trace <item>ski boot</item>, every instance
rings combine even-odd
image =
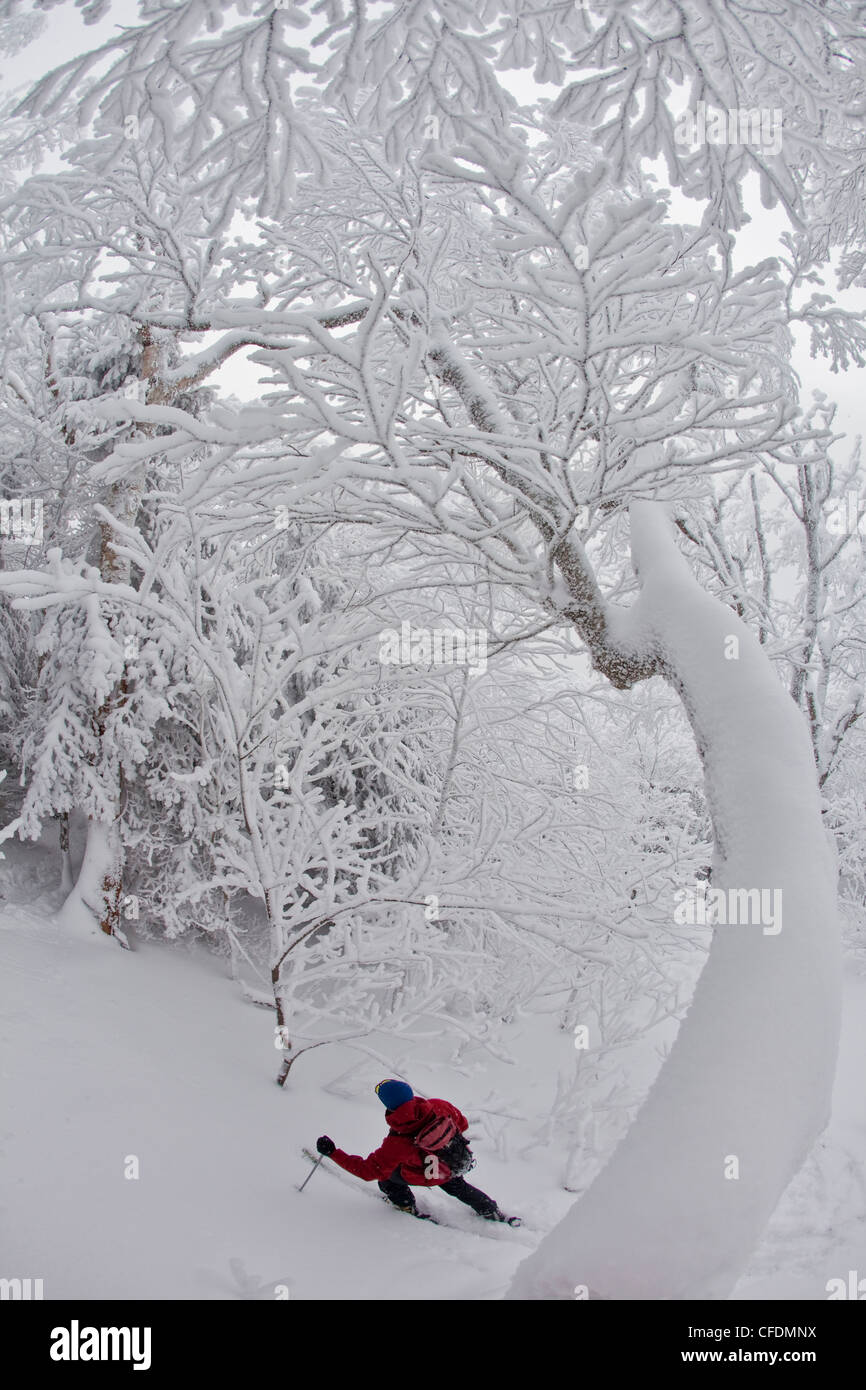
[[[430,1214],[421,1212],[414,1204],[399,1205],[386,1196],[384,1199],[393,1209],[410,1215],[418,1219],[435,1221],[435,1218]]]
[[[497,1207],[488,1212],[484,1212],[480,1213],[485,1220],[501,1222],[509,1225],[514,1228],[521,1226],[522,1222],[521,1218],[516,1216],[508,1216],[500,1211]]]

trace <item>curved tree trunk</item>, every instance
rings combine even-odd
[[[616,614],[610,630],[637,655],[652,654],[683,700],[702,757],[716,841],[713,888],[781,890],[781,917],[773,924],[717,925],[708,959],[673,1047],[631,1128],[582,1198],[517,1271],[508,1298],[721,1299],[730,1294],[782,1193],[827,1121],[838,1040],[841,982],[834,855],[823,827],[808,729],[755,638],[730,609],[700,588],[676,547],[667,513],[655,503],[637,502],[631,508],[633,554],[643,591],[631,612]]]

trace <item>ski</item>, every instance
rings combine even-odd
[[[500,1225],[507,1225],[514,1230],[512,1223],[522,1224],[521,1218],[507,1218],[502,1222],[487,1221],[479,1217],[479,1229],[472,1230],[444,1218],[419,1211],[417,1216],[445,1229],[449,1229],[465,1235],[497,1240],[495,1228]],[[326,1158],[320,1166],[325,1171],[354,1189],[375,1200],[382,1200],[395,1210],[399,1211],[390,1200],[379,1193],[368,1189],[366,1185]],[[310,1162],[315,1164],[321,1156],[302,1146],[301,1153]],[[514,1243],[523,1244],[530,1248],[534,1248],[534,1242],[517,1239]],[[484,1229],[491,1226],[495,1229]]]

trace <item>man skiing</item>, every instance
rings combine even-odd
[[[327,1136],[319,1137],[316,1147],[319,1153],[330,1158],[344,1170],[366,1181],[378,1180],[380,1191],[399,1209],[422,1219],[431,1219],[417,1209],[411,1186],[437,1187],[468,1205],[484,1219],[520,1225],[519,1218],[505,1216],[491,1197],[466,1182],[460,1174],[475,1165],[463,1133],[468,1129],[468,1120],[455,1106],[442,1099],[417,1097],[406,1083],[396,1079],[386,1079],[374,1088],[386,1109],[385,1119],[390,1131],[381,1146],[366,1158],[345,1153]]]

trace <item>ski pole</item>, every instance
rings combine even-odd
[[[298,1189],[299,1193],[303,1191],[310,1179],[321,1163],[325,1155],[320,1155],[311,1169],[307,1177]]]

